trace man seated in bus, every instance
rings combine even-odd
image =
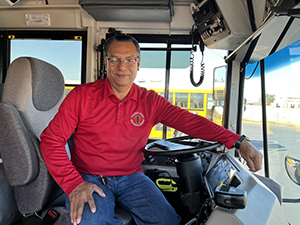
[[[76,87],[68,95],[60,107],[59,111],[41,135],[41,150],[47,166],[52,176],[68,196],[66,203],[73,224],[121,224],[120,220],[114,217],[114,208],[116,204],[130,212],[137,224],[148,224],[173,225],[180,224],[180,218],[156,186],[143,172],[141,166],[143,159],[143,149],[146,144],[152,127],[159,122],[165,124],[192,136],[211,141],[218,141],[222,143],[228,148],[233,148],[238,139],[241,154],[246,161],[251,171],[256,171],[261,168],[262,160],[262,154],[249,142],[240,138],[240,136],[204,118],[173,105],[167,100],[154,92],[140,87],[133,83],[140,65],[140,50],[138,42],[130,36],[124,35],[119,35],[109,39],[106,44],[105,51],[105,62],[108,78],[89,83]],[[72,157],[71,162],[65,150],[65,143],[75,129],[73,137],[75,144],[72,150]]]

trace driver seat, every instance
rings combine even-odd
[[[69,214],[64,205],[66,195],[53,179],[48,171],[41,154],[39,146],[41,132],[48,126],[48,124],[57,112],[59,107],[65,96],[64,91],[64,79],[60,71],[54,66],[48,63],[38,59],[30,57],[21,57],[12,62],[9,68],[4,86],[2,101],[0,104],[0,149],[4,168],[9,184],[13,187],[15,198],[19,212],[23,215],[23,224],[40,224],[50,208],[59,214],[56,219],[44,224],[71,225]],[[129,213],[119,208],[114,215],[121,219],[124,224],[132,224],[133,219]],[[67,144],[65,149],[69,152]]]

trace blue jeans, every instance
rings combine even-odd
[[[82,175],[83,179],[88,182],[98,185],[105,193],[106,197],[102,198],[96,193],[93,194],[96,207],[96,213],[91,213],[89,206],[86,202],[80,225],[115,225],[122,224],[121,220],[114,217],[114,209],[116,204],[129,212],[133,217],[137,225],[155,224],[158,225],[180,225],[180,218],[161,192],[157,187],[147,176],[142,173],[136,173],[128,176],[112,176],[107,178],[109,178],[107,182],[111,188],[105,185],[102,185],[97,177],[90,175]],[[70,213],[70,203],[68,197],[66,201],[66,207]]]

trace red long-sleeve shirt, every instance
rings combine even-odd
[[[43,157],[52,176],[68,195],[71,193],[74,188],[84,181],[80,174],[102,175],[109,176],[129,175],[138,172],[142,172],[141,165],[143,158],[143,150],[153,126],[160,122],[190,135],[196,137],[212,141],[218,141],[226,145],[230,149],[240,136],[199,116],[173,105],[168,101],[154,92],[145,89],[133,84],[129,93],[121,102],[114,94],[109,83],[108,78],[76,87],[68,95],[61,105],[58,112],[41,135],[41,149]],[[75,145],[72,150],[72,159],[70,161],[65,150],[65,145],[67,140],[75,130],[73,138]]]

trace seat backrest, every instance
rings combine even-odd
[[[38,59],[29,57],[22,57],[17,59],[10,65],[5,82],[2,97],[2,103],[0,103],[0,143],[0,150],[6,175],[10,184],[14,187],[15,197],[19,211],[23,214],[30,214],[41,210],[46,203],[53,186],[55,184],[47,169],[40,152],[39,145],[39,138],[41,133],[47,126],[56,113],[64,97],[64,80],[60,71],[54,66],[48,63]]]
[[[19,215],[15,199],[14,198],[14,193],[13,189],[9,183],[5,174],[4,168],[3,167],[1,155],[1,150],[0,153],[0,196],[1,202],[6,203],[4,204],[0,204],[0,224],[12,224],[13,221],[18,219]],[[0,82],[0,104],[1,102],[4,84]],[[1,129],[3,129],[4,128],[0,128]]]

